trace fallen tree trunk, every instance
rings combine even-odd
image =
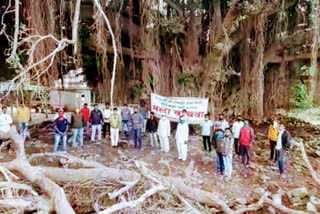
[[[34,167],[31,166],[27,160],[25,153],[24,146],[24,141],[22,137],[17,133],[16,129],[13,125],[11,129],[8,133],[4,133],[0,138],[8,136],[13,140],[17,148],[16,151],[16,159],[10,162],[2,163],[0,165],[8,169],[13,171],[17,171],[22,174],[25,178],[41,189],[45,194],[49,196],[50,199],[56,213],[60,214],[71,213],[69,214],[75,213],[69,203],[67,199],[63,189],[54,182],[48,178],[42,173]]]

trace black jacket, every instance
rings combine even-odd
[[[291,137],[290,133],[286,130],[285,130],[282,135],[282,140],[281,138],[282,142],[282,149],[287,150],[290,148],[290,143]]]
[[[148,119],[147,122],[146,126],[146,130],[149,132],[157,132],[158,125],[158,121],[157,123],[156,119]]]

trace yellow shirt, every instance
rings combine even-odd
[[[268,139],[272,140],[273,141],[277,141],[279,131],[279,127],[277,126],[275,129],[273,125],[270,125],[268,131]]]
[[[30,118],[30,112],[29,108],[24,106],[25,107],[18,107],[17,110],[17,114],[18,122],[20,123],[24,123],[29,122]]]

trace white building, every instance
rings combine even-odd
[[[50,104],[53,108],[58,109],[64,107],[68,111],[73,111],[77,107],[81,108],[84,103],[88,103],[89,107],[91,104],[91,91],[87,84],[84,77],[82,67],[76,70],[72,70],[67,74],[63,76],[63,88],[62,85],[62,80],[60,79],[55,81],[55,88],[50,91]]]

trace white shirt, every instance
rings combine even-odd
[[[244,125],[242,121],[237,121],[233,123],[232,128],[233,137],[237,139],[239,139],[240,131],[240,130]]]
[[[189,127],[187,123],[186,122],[182,124],[180,123],[178,123],[178,124],[176,132],[175,139],[181,141],[188,141],[189,131]]]
[[[202,129],[202,136],[210,136],[211,132],[211,128],[213,125],[212,121],[210,120],[206,121],[204,121],[201,123]]]
[[[214,129],[222,129],[224,132],[226,128],[229,128],[229,125],[227,121],[226,120],[220,121],[219,120],[215,122],[214,125]]]
[[[282,136],[284,132],[284,130],[280,130],[280,133],[279,131],[277,142],[275,150],[276,149],[277,150],[281,150],[282,148]]]
[[[0,131],[5,133],[9,131],[10,130],[10,126],[12,123],[12,119],[10,115],[8,114],[0,113]]]
[[[158,129],[157,132],[160,137],[169,137],[170,135],[170,121],[166,118],[161,118],[158,125]]]
[[[109,122],[109,119],[111,115],[111,110],[109,109],[104,109],[103,114],[104,118],[108,118],[103,120],[105,121],[103,122]]]

